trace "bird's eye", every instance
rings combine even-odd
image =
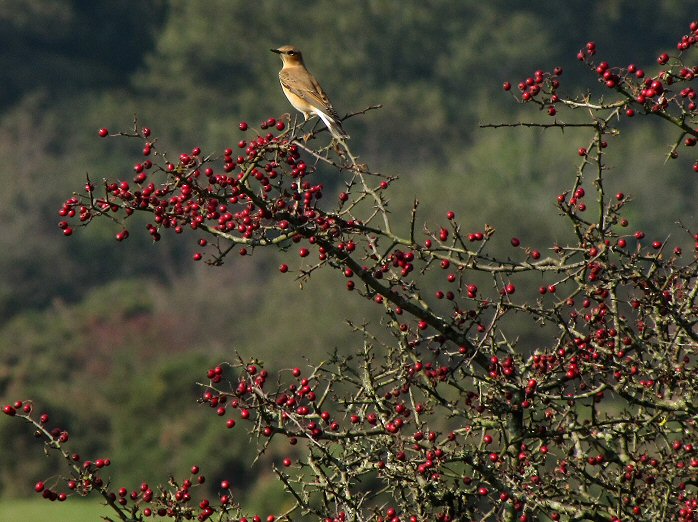
[[[288,51],[288,53],[287,54],[291,56],[293,56],[297,54],[296,51]]]

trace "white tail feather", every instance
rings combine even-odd
[[[342,141],[348,137],[345,132],[342,132],[341,127],[338,130],[337,126],[338,126],[334,119],[317,108],[313,108],[315,113],[317,114],[324,123],[332,135],[339,140]]]

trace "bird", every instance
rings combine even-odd
[[[279,73],[279,78],[283,92],[293,107],[303,114],[306,121],[313,115],[317,115],[324,123],[334,138],[342,142],[350,137],[342,127],[340,118],[326,94],[313,74],[309,72],[304,63],[301,51],[293,45],[285,45],[271,51],[280,55],[283,65]]]

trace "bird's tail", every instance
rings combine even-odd
[[[334,138],[338,139],[340,141],[344,141],[350,138],[349,136],[343,128],[341,122],[338,118],[334,118],[328,115],[323,112],[318,110],[317,113],[324,123]]]

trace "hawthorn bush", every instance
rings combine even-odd
[[[397,178],[376,173],[358,160],[345,144],[327,143],[326,129],[304,129],[272,117],[256,128],[240,123],[243,140],[220,155],[196,148],[172,160],[158,145],[150,130],[135,123],[132,132],[99,131],[99,136],[141,140],[144,146],[132,180],[88,180],[84,190],[64,202],[59,226],[67,237],[98,218],[118,224],[117,241],[127,240],[131,215],[148,215],[147,231],[156,242],[165,232],[197,237],[193,260],[220,266],[231,252],[251,257],[264,247],[285,251],[289,259],[278,271],[305,280],[318,270],[340,271],[346,297],[373,300],[379,321],[350,325],[364,340],[350,353],[331,353],[326,361],[276,370],[265,369],[263,362],[240,356],[207,371],[200,398],[229,430],[243,423],[254,436],[260,453],[279,438],[294,447],[274,471],[289,495],[289,504],[273,514],[249,515],[236,499],[230,481],[221,481],[215,498],[200,498],[194,490],[206,481],[197,466],[184,478],[129,489],[109,483],[109,458],[89,460],[69,449],[69,434],[27,400],[4,405],[3,413],[29,422],[48,450],[66,460],[66,475],[37,484],[35,490],[51,501],[96,492],[113,508],[115,520],[138,521],[161,517],[177,520],[377,520],[381,521],[532,520],[696,520],[698,516],[697,294],[698,266],[696,252],[684,253],[680,244],[698,245],[698,235],[685,223],[678,223],[679,241],[647,237],[624,217],[630,196],[606,191],[608,138],[619,134],[618,127],[656,117],[676,130],[667,158],[690,153],[698,138],[695,82],[698,66],[688,63],[698,40],[698,22],[693,22],[674,53],[658,56],[659,71],[650,75],[635,65],[619,66],[597,61],[594,42],[587,43],[577,56],[602,83],[603,94],[566,96],[561,89],[562,70],[537,71],[519,84],[515,101],[536,105],[550,116],[550,121],[482,125],[588,129],[588,142],[578,144],[579,166],[569,177],[569,191],[552,197],[574,240],[539,250],[511,237],[504,256],[494,226],[467,227],[449,210],[438,225],[421,224],[416,200],[409,216],[390,213],[387,195]],[[522,319],[541,327],[543,342],[529,343],[515,331]],[[330,175],[342,180],[342,191],[327,199],[323,183]]]

